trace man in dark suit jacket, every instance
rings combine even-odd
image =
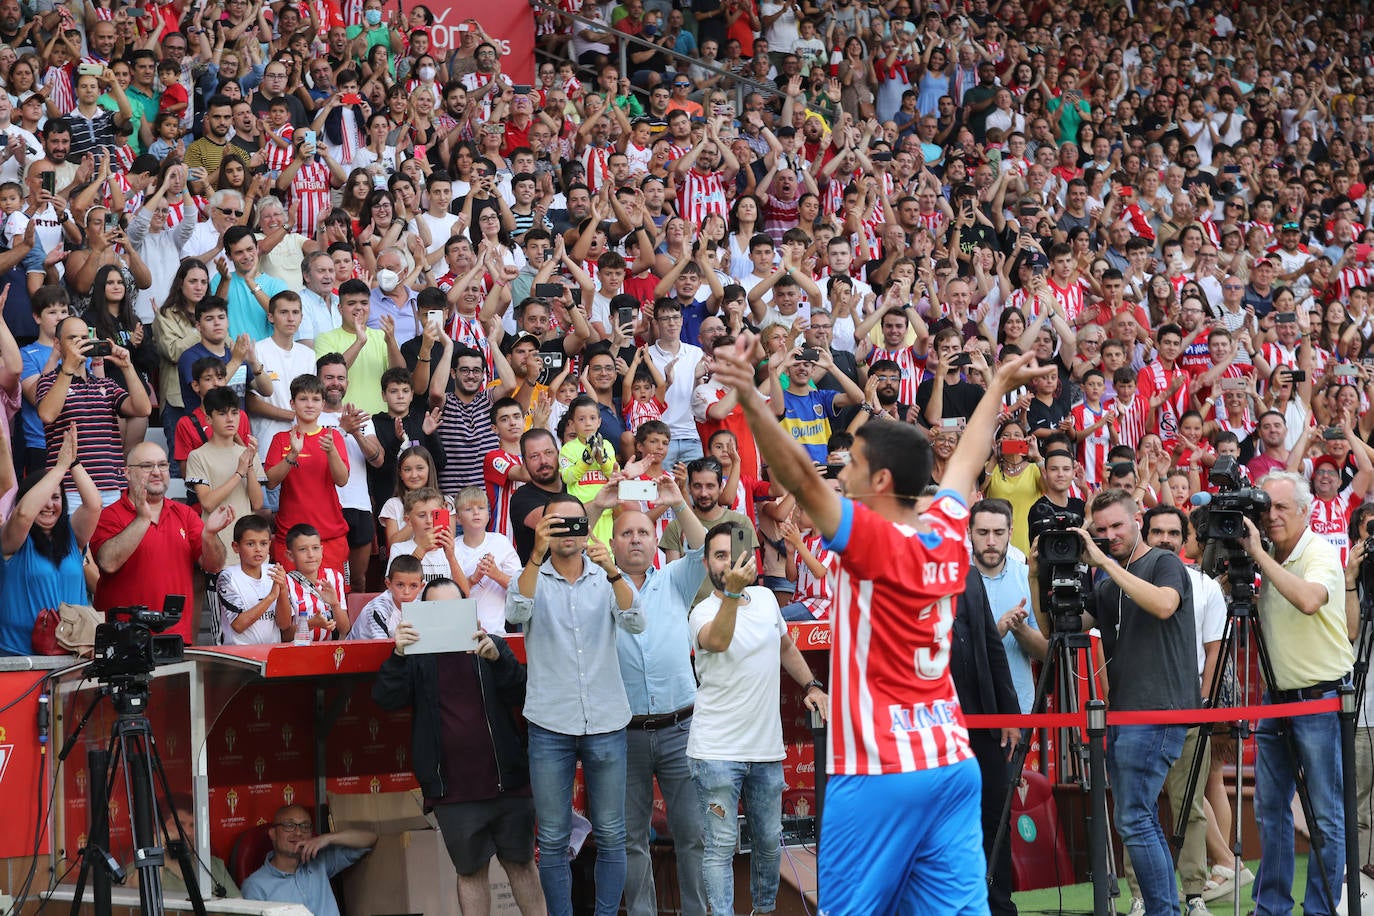
[[[966,576],[964,593],[959,596],[951,639],[950,673],[964,714],[1017,715],[1020,711],[1003,645],[978,568],[972,565]],[[982,772],[983,784],[982,809],[985,853],[991,851],[1009,782],[1008,758],[1019,737],[1019,730],[1013,728],[1004,730],[970,729],[970,743]],[[1015,916],[1017,910],[1011,899],[1011,845],[1008,837],[1002,844],[998,859],[991,867],[992,880],[989,890],[989,911],[1002,916]]]

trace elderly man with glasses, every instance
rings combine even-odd
[[[192,571],[197,562],[207,575],[217,574],[224,566],[225,548],[217,534],[233,522],[234,511],[225,504],[213,511],[203,523],[198,510],[166,497],[171,469],[166,451],[154,442],[141,442],[131,450],[124,473],[128,485],[126,491],[102,512],[89,546],[101,573],[92,604],[102,613],[116,607],[144,606],[160,612],[168,596],[192,596]],[[166,632],[180,636],[189,644],[194,644],[199,621],[195,612],[185,613]]]
[[[339,916],[340,911],[330,885],[330,879],[364,857],[377,842],[377,833],[359,829],[339,831],[315,836],[308,811],[303,806],[291,805],[278,810],[269,831],[273,847],[263,864],[245,880],[242,888],[244,899],[297,903],[302,904],[317,916]]]

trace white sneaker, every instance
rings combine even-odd
[[[1210,916],[1210,912],[1206,904],[1201,897],[1195,897],[1187,905],[1184,911],[1184,916]]]
[[[1142,898],[1134,897],[1131,900],[1131,904],[1126,916],[1145,916],[1146,911],[1144,902]]]

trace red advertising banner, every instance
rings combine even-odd
[[[533,8],[524,2],[503,3],[479,2],[475,0],[427,0],[422,4],[408,0],[401,5],[406,14],[416,5],[424,5],[434,14],[435,22],[431,29],[432,47],[436,55],[446,56],[450,50],[459,46],[463,32],[467,30],[470,20],[476,20],[496,42],[502,72],[517,84],[533,84],[535,71],[534,56],[535,22]]]
[[[10,828],[0,832],[0,859],[33,855],[36,822],[46,804],[46,793],[54,752],[49,746],[46,765],[49,769],[40,783],[39,772],[41,759],[37,725],[41,687],[24,694],[48,673],[40,670],[0,673],[0,705],[7,707],[0,715],[0,792],[5,799],[5,819]],[[49,850],[49,839],[45,830],[38,852],[45,853]]]

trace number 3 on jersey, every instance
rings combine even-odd
[[[953,600],[949,597],[945,597],[922,612],[919,619],[925,619],[933,611],[937,611],[939,615],[934,631],[932,641],[933,645],[918,648],[914,654],[915,669],[917,676],[924,680],[937,680],[945,676],[948,669],[950,650],[950,633],[954,621]]]

